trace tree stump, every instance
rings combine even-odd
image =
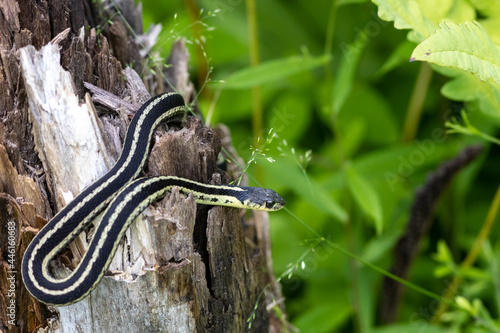
[[[39,329],[52,332],[203,332],[282,331],[282,319],[274,317],[273,306],[282,307],[280,288],[272,273],[267,213],[220,207],[197,205],[192,196],[185,197],[175,189],[161,201],[148,208],[128,230],[111,264],[107,275],[89,297],[75,304],[64,307],[48,307],[32,298],[23,286],[20,267],[24,250],[40,228],[87,186],[105,174],[119,155],[129,119],[143,102],[153,95],[176,88],[190,104],[195,94],[187,73],[187,53],[182,41],[175,42],[168,62],[172,67],[147,69],[141,53],[151,42],[158,27],[143,35],[140,11],[133,1],[5,0],[0,5],[0,91],[0,250],[0,332],[33,332]],[[237,161],[227,128],[221,126],[216,129],[205,128],[199,118],[190,115],[181,126],[160,126],[155,135],[146,175],[174,175],[212,184],[227,183],[240,175],[237,164],[229,163],[227,171],[220,170],[215,163],[222,147]],[[77,265],[92,236],[92,228],[79,236],[52,264],[54,275],[64,274]],[[249,330],[247,320],[254,311],[255,317]],[[134,34],[141,36],[142,46],[137,44]],[[110,17],[114,24],[102,28]]]

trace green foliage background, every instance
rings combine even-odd
[[[182,37],[187,39],[192,57],[190,64],[193,79],[200,90],[199,103],[209,124],[225,123],[230,129],[239,154],[251,164],[247,170],[252,185],[273,188],[287,200],[287,209],[270,215],[275,274],[281,276],[288,322],[304,332],[500,332],[499,226],[495,225],[482,244],[482,251],[472,268],[460,266],[478,236],[494,198],[499,181],[499,141],[495,138],[500,122],[500,29],[500,6],[498,1],[474,0],[411,1],[397,0],[292,1],[278,0],[256,1],[257,35],[249,36],[247,4],[254,1],[232,0],[165,1],[143,0],[145,30],[152,22],[164,25],[152,55],[167,57],[173,40]],[[458,175],[447,189],[436,211],[433,227],[420,245],[420,253],[407,280],[435,295],[435,300],[416,288],[407,288],[396,324],[382,327],[377,318],[377,307],[381,294],[382,269],[390,269],[395,243],[404,231],[417,188],[424,183],[428,173],[472,143],[481,143],[484,147],[482,155]],[[435,321],[432,316],[454,276],[464,278],[446,313]],[[258,46],[259,64],[251,67],[251,43],[252,37]],[[262,109],[263,125],[251,128],[259,105]],[[255,89],[260,89],[261,101],[255,98]]]

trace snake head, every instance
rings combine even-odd
[[[244,188],[248,191],[248,196],[244,203],[250,208],[255,210],[274,211],[279,210],[283,208],[285,204],[285,200],[278,194],[274,190],[254,187],[248,187]]]

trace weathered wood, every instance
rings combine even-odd
[[[118,157],[129,120],[138,107],[153,94],[176,88],[188,103],[193,102],[194,88],[187,75],[188,57],[183,42],[176,42],[169,59],[170,67],[156,66],[154,75],[144,67],[143,54],[133,35],[138,33],[143,44],[150,47],[158,33],[158,26],[141,36],[141,15],[133,1],[7,0],[0,2],[0,13],[6,19],[0,22],[0,180],[0,331],[31,332],[43,327],[52,332],[110,332],[114,331],[147,332],[241,332],[247,329],[247,320],[266,284],[270,283],[259,303],[251,331],[280,331],[281,321],[271,319],[273,311],[265,307],[281,299],[280,288],[272,274],[267,213],[253,212],[251,216],[237,209],[196,205],[192,196],[184,197],[176,189],[163,200],[148,208],[129,228],[110,266],[108,274],[88,298],[68,307],[48,308],[33,299],[22,285],[20,267],[23,252],[38,230],[60,209],[84,188],[104,174]],[[226,183],[239,176],[239,168],[230,162],[227,173],[218,168],[216,162],[222,145],[237,159],[227,130],[205,128],[199,119],[189,116],[183,125],[161,126],[155,134],[153,147],[146,172],[149,176],[170,174],[208,183]],[[92,233],[83,234],[53,263],[54,274],[59,275],[75,267],[85,252]],[[15,226],[13,266],[4,259],[10,253],[8,226]],[[15,320],[10,322],[8,306],[13,298],[15,305]],[[15,298],[8,294],[12,274],[15,278]],[[113,26],[107,26],[105,17],[113,17]],[[115,11],[119,7],[128,24]],[[148,73],[141,78],[138,73]]]

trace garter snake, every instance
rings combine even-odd
[[[27,248],[22,263],[22,275],[25,286],[34,297],[43,303],[60,306],[74,303],[85,297],[97,286],[107,269],[121,239],[128,227],[141,212],[153,202],[161,198],[175,186],[184,194],[192,193],[197,203],[272,211],[281,209],[286,202],[275,192],[268,189],[227,185],[210,185],[172,176],[144,177],[138,178],[147,160],[152,136],[156,127],[161,123],[182,120],[187,110],[182,97],[175,93],[166,93],[152,98],[140,107],[129,125],[121,154],[116,163],[104,176],[88,187],[53,217],[37,234]],[[79,234],[104,210],[102,218],[97,222],[94,235],[81,261],[72,273],[64,278],[55,278],[49,271],[49,262]]]

